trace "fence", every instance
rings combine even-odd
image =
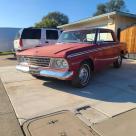
[[[129,27],[121,31],[120,36],[120,40],[121,42],[125,42],[126,44],[129,55],[128,54],[129,58],[133,58],[136,59],[136,25],[133,26]]]

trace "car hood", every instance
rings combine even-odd
[[[17,53],[17,55],[26,56],[38,56],[53,57],[66,57],[67,52],[69,52],[69,53],[73,51],[73,50],[85,48],[92,46],[91,44],[73,43],[59,43],[52,45],[48,45],[48,46],[46,45],[41,47],[37,47],[30,49],[22,51]]]

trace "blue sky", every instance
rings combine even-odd
[[[26,27],[33,26],[36,22],[40,21],[42,17],[46,15],[48,12],[55,11],[59,11],[69,16],[70,22],[76,21],[81,19],[86,18],[90,16],[94,13],[96,9],[96,5],[100,3],[106,2],[109,0],[0,0],[0,27]],[[136,1],[132,0],[125,0],[127,8],[131,13],[135,13],[136,15]]]

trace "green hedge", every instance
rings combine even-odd
[[[0,55],[8,55],[13,54],[15,53],[10,51],[8,52],[0,52]]]

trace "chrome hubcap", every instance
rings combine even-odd
[[[80,69],[79,78],[82,84],[86,83],[88,80],[89,74],[87,68],[84,67]]]
[[[122,60],[121,56],[118,56],[118,63],[120,64]]]

